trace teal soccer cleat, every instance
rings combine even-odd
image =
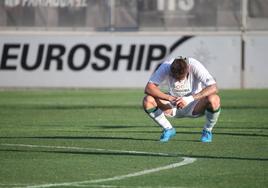
[[[173,137],[176,135],[176,131],[175,128],[171,128],[173,129],[164,129],[164,130],[160,138],[160,142],[167,142]]]
[[[203,130],[202,133],[201,142],[212,142],[212,132],[205,130]]]

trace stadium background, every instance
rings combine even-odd
[[[233,188],[268,188],[268,182],[268,102],[266,50],[268,46],[268,1],[264,0],[1,0],[0,5],[0,188],[20,187],[24,188],[57,187],[128,188],[197,188]],[[216,77],[220,90],[222,113],[213,132],[213,142],[209,144],[200,143],[200,137],[205,118],[196,118],[170,119],[177,132],[176,137],[166,144],[159,144],[161,129],[144,113],[141,103],[144,96],[143,89],[150,75],[164,58],[179,55],[192,56],[202,61],[212,74]]]
[[[264,0],[139,0],[46,0],[39,1],[27,0],[5,0],[0,2],[0,57],[1,61],[0,70],[0,87],[107,87],[143,87],[151,73],[164,58],[174,56],[192,56],[200,60],[212,73],[218,81],[220,88],[268,88],[266,53],[268,46],[268,3]]]

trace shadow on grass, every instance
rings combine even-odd
[[[158,138],[154,139],[144,138],[126,137],[106,136],[28,136],[22,137],[2,136],[0,139],[41,139],[70,140],[128,140],[147,141],[158,141]],[[246,137],[268,137],[268,135],[267,134],[247,133],[237,133],[231,132],[233,133],[221,132],[217,132],[212,134],[217,135],[231,136]],[[160,131],[118,131],[121,133],[129,133],[127,134],[135,133],[154,134],[155,134],[159,133],[159,137],[161,133]],[[201,135],[201,132],[197,131],[193,131],[189,132],[185,131],[177,131],[177,135]],[[98,131],[93,131],[96,132],[100,132]]]
[[[142,109],[142,106],[140,105],[134,105],[124,104],[116,105],[118,104],[102,105],[92,105],[82,104],[84,105],[77,104],[71,105],[67,105],[55,104],[57,105],[49,104],[11,104],[9,105],[0,105],[0,108],[9,109],[22,109],[26,110],[27,109],[32,110],[30,109],[41,110],[66,110],[93,109]]]
[[[28,137],[0,137],[0,139],[47,139],[64,140],[112,140],[130,140],[147,141],[157,141],[157,139],[138,138],[126,137],[105,137],[99,136],[101,137],[93,136],[32,136]]]
[[[227,160],[232,160],[253,161],[268,161],[268,158],[251,157],[225,156],[219,156],[205,155],[185,154],[180,153],[172,154],[171,153],[166,155],[155,153],[145,153],[147,152],[141,153],[143,152],[135,153],[122,152],[98,151],[77,151],[63,150],[59,151],[51,150],[40,150],[20,149],[0,149],[0,152],[10,152],[37,153],[42,153],[57,154],[61,154],[82,155],[96,155],[117,156],[126,156],[151,157],[166,157],[170,158],[179,157],[188,157],[200,159],[206,159]]]
[[[125,104],[121,103],[123,104],[69,104],[71,105],[65,104],[0,104],[0,108],[9,109],[24,109],[47,110],[64,110],[83,109],[137,109],[142,110],[142,106],[139,104]],[[253,109],[255,110],[260,109],[260,110],[264,109],[268,109],[268,105],[236,105],[238,106],[232,105],[224,105],[223,104],[222,109],[242,110],[240,109]]]
[[[249,126],[251,127],[243,126],[232,126],[230,122],[227,123],[231,125],[230,126],[226,126],[216,125],[215,130],[216,130],[220,129],[219,130],[223,129],[234,130],[239,129],[244,130],[261,129],[265,130],[268,129],[268,125],[267,127],[258,127],[254,126],[254,127]],[[193,126],[195,125],[182,125],[184,126],[178,125],[177,128],[186,128],[184,129],[193,128],[200,128],[200,126],[199,125]],[[251,123],[247,121],[246,123]],[[234,124],[236,123],[238,122],[234,122]],[[251,122],[254,123],[256,122]]]

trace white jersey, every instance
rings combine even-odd
[[[200,62],[193,58],[187,58],[187,62],[189,66],[189,75],[183,80],[179,81],[173,78],[170,73],[170,67],[172,63],[174,59],[175,58],[164,61],[161,65],[152,75],[150,78],[149,82],[159,85],[165,81],[166,80],[169,88],[169,92],[171,95],[180,97],[184,96],[188,96],[200,92],[203,88],[216,83],[216,82],[209,72],[207,70]]]

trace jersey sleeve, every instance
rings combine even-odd
[[[159,67],[151,76],[149,80],[149,83],[153,83],[157,85],[159,85],[168,77],[170,70],[170,64],[165,62],[163,63],[159,66]]]
[[[196,78],[201,82],[202,82],[203,85],[208,86],[215,84],[216,84],[216,82],[214,78],[213,77],[203,65],[197,60],[193,58],[191,58],[189,59],[190,67],[192,70]]]

